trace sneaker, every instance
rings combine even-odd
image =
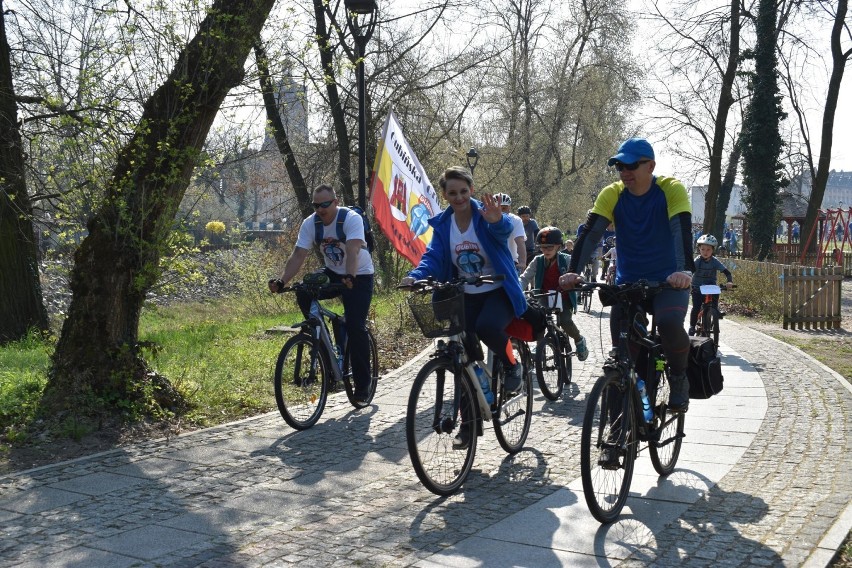
[[[687,412],[689,405],[689,382],[685,373],[681,373],[680,375],[669,375],[669,381],[671,392],[668,404],[669,409],[675,412]]]
[[[362,405],[366,405],[370,402],[370,398],[368,394],[355,393],[353,397],[355,404]]]
[[[470,437],[469,428],[465,428],[463,427],[456,436],[453,441],[453,445],[452,446],[454,450],[464,450],[468,448],[470,444]]]
[[[523,381],[523,366],[519,363],[505,369],[504,386],[507,393],[512,393],[517,392],[521,389]]]
[[[588,358],[589,352],[586,343],[585,337],[581,336],[580,340],[576,342],[576,350],[577,356],[579,361],[584,361]]]

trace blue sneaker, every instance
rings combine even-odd
[[[523,367],[520,363],[516,363],[515,365],[505,368],[504,386],[507,393],[512,393],[520,391],[523,383]]]
[[[576,342],[576,350],[577,356],[579,361],[584,361],[588,358],[589,352],[586,343],[585,337],[581,337],[581,339]]]

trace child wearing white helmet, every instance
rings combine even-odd
[[[717,284],[718,279],[717,272],[722,272],[727,280],[725,285],[728,290],[733,286],[732,274],[727,268],[714,254],[718,241],[713,235],[703,234],[698,238],[696,243],[700,254],[694,258],[695,268],[692,281],[692,309],[690,315],[690,324],[688,332],[690,336],[694,335],[699,311],[704,300],[704,295],[700,290],[701,285]],[[713,302],[718,309],[718,295],[714,295]]]

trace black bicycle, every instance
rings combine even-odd
[[[578,303],[582,304],[584,312],[588,313],[591,311],[592,295],[592,290],[590,289],[586,290],[581,288],[577,293],[578,295]],[[593,277],[592,264],[588,263],[585,268],[583,273],[583,277],[586,282],[593,282]]]
[[[684,413],[671,411],[668,406],[669,395],[668,370],[656,326],[649,326],[644,304],[668,285],[643,281],[614,286],[603,283],[589,283],[582,286],[588,289],[598,288],[608,300],[605,304],[621,303],[618,346],[603,365],[603,374],[595,383],[588,397],[581,435],[581,473],[585,500],[592,515],[601,523],[610,523],[618,517],[627,499],[633,474],[634,462],[640,450],[640,443],[646,443],[654,469],[662,476],[672,473],[678,459],[684,434]],[[645,384],[646,404],[638,386],[640,376]],[[634,356],[631,346],[638,347]]]
[[[327,275],[321,272],[306,275],[302,283],[283,288],[281,292],[304,290],[312,299],[309,318],[289,328],[297,333],[284,344],[277,361],[274,378],[275,395],[278,408],[286,423],[298,430],[310,428],[318,421],[324,409],[328,395],[342,381],[349,401],[355,408],[362,408],[370,404],[375,393],[378,379],[378,353],[375,339],[371,331],[367,330],[369,340],[371,375],[368,398],[362,402],[356,401],[350,359],[349,343],[345,331],[345,317],[332,311],[321,304],[319,298],[325,292],[340,292],[346,285],[330,283]]]
[[[559,293],[555,291],[530,290],[525,292],[529,303],[537,306],[545,312],[547,327],[543,338],[537,341],[534,357],[537,381],[542,393],[549,401],[556,401],[561,395],[565,386],[570,385],[572,378],[572,362],[571,357],[577,354],[571,350],[571,342],[559,324],[558,318],[563,308],[558,301]],[[570,305],[566,309],[572,309]]]
[[[497,440],[506,452],[513,454],[521,450],[528,434],[532,417],[531,356],[526,342],[516,338],[511,339],[515,359],[523,365],[523,381],[518,392],[507,392],[503,384],[503,365],[490,351],[485,357],[478,338],[465,332],[464,299],[464,284],[478,285],[503,280],[501,276],[459,279],[444,283],[428,278],[403,287],[414,291],[407,299],[412,315],[425,337],[438,338],[436,350],[415,377],[409,397],[406,419],[406,436],[410,459],[418,477],[425,487],[437,495],[448,495],[458,491],[470,472],[475,455],[478,435],[482,430],[484,421],[492,421]],[[480,384],[481,375],[488,386],[485,391]]]

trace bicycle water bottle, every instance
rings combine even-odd
[[[637,387],[639,391],[643,409],[643,414],[646,422],[651,422],[653,418],[653,411],[652,411],[644,380],[640,378],[637,381]]]
[[[480,385],[482,391],[488,404],[492,404],[494,400],[494,395],[490,388],[490,383],[489,378],[485,375],[484,371],[478,364],[474,364],[475,373]]]

